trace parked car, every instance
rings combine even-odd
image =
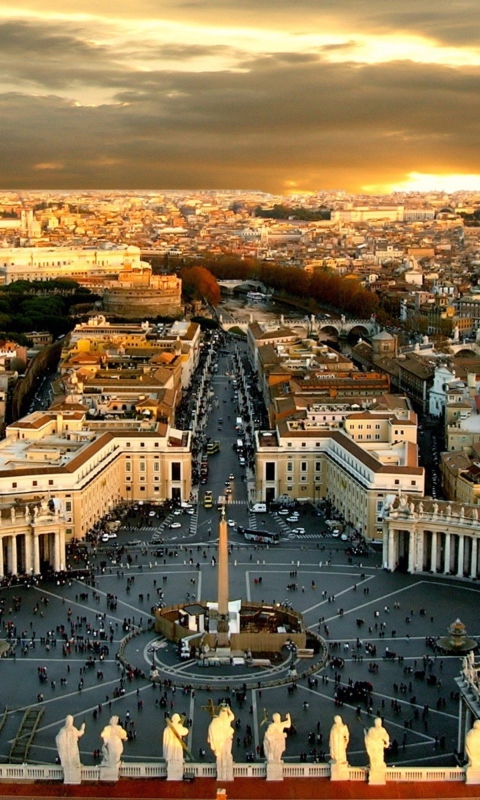
[[[170,530],[171,529],[174,529],[181,528],[181,522],[174,522],[169,525]]]

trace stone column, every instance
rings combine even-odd
[[[33,564],[34,574],[40,574],[40,555],[39,538],[39,534],[34,534],[33,541],[33,549],[34,553]]]
[[[11,571],[15,576],[17,573],[18,566],[17,561],[17,547],[16,536],[13,535],[11,538]]]
[[[53,533],[54,539],[54,571],[57,572],[60,570],[60,535],[58,531]]]
[[[30,575],[32,572],[33,563],[32,562],[32,533],[30,527],[25,534],[25,569],[26,573]]]
[[[395,570],[395,555],[396,535],[396,531],[391,528],[388,534],[388,561],[387,565],[389,570],[392,572]]]
[[[431,570],[436,573],[437,565],[437,532],[432,530],[431,549]]]
[[[478,550],[478,540],[476,536],[472,536],[471,560],[470,569],[470,576],[472,579],[477,577],[477,572]]]
[[[451,547],[451,534],[447,532],[445,535],[445,561],[444,574],[450,572]]]
[[[65,536],[65,532],[63,528],[62,528],[58,535],[59,537],[59,553],[60,563],[59,570],[65,570],[66,566],[66,551]]]
[[[457,576],[463,576],[464,570],[464,550],[465,538],[463,534],[459,534],[458,558]]]
[[[4,562],[3,540],[3,537],[0,537],[0,577],[4,577],[5,573]]]
[[[415,530],[413,527],[409,532],[409,545],[408,568],[408,573],[413,574],[415,570],[416,557],[415,548],[416,541]]]
[[[423,571],[424,565],[425,538],[425,531],[423,527],[417,531],[417,547],[418,549],[416,563],[419,571]]]

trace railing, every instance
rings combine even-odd
[[[386,767],[386,782],[465,782],[465,769],[461,767]],[[0,781],[63,781],[62,766],[56,765],[0,764]],[[142,779],[165,779],[167,775],[166,762],[160,761],[156,763],[121,763],[119,774],[119,778]],[[329,763],[283,763],[283,778],[329,778],[331,769]],[[266,778],[267,772],[265,761],[252,763],[235,763],[233,767],[234,778]],[[216,778],[216,765],[210,762],[184,763],[184,777]],[[81,766],[81,781],[99,781],[101,777],[101,765]],[[366,782],[368,775],[368,769],[364,767],[350,767],[348,780]]]

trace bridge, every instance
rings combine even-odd
[[[267,293],[267,288],[264,283],[258,280],[248,279],[243,280],[235,279],[224,279],[222,280],[218,280],[218,284],[225,293],[232,293],[239,287],[243,287],[245,291],[253,291]]]
[[[306,316],[302,319],[285,317],[281,315],[280,320],[262,321],[261,325],[266,330],[273,330],[279,327],[287,327],[302,335],[307,335],[324,333],[337,337],[345,337],[353,333],[365,337],[371,337],[382,329],[373,317],[367,320],[357,319],[348,320],[343,316],[339,319],[318,319],[314,316]],[[233,328],[238,328],[245,332],[250,324],[254,322],[254,314],[249,314],[242,318],[234,319],[231,315],[219,313],[218,320],[222,329],[227,331]]]

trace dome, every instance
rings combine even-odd
[[[372,341],[374,340],[378,341],[379,340],[387,340],[391,341],[395,338],[385,330],[382,330],[382,331],[372,337]]]

